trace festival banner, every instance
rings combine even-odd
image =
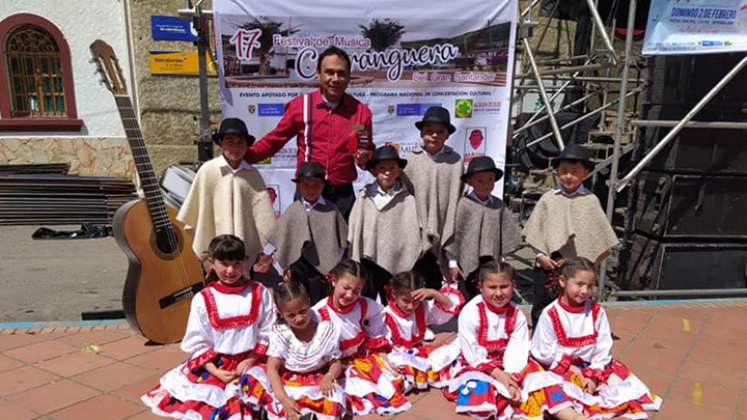
[[[506,134],[508,129],[518,0],[501,0],[486,2],[480,0],[411,2],[385,0],[352,2],[341,0],[321,2],[302,0],[292,2],[236,0],[215,0],[213,7],[223,116],[243,118],[257,140],[275,127],[283,113],[286,103],[296,96],[318,89],[316,76],[317,56],[332,44],[345,50],[352,59],[352,77],[347,92],[368,106],[373,114],[373,140],[376,145],[395,144],[402,156],[421,143],[416,124],[429,106],[440,105],[449,110],[457,130],[445,143],[469,160],[472,155],[483,154],[493,157],[499,168],[505,165]],[[296,141],[294,137],[273,157],[258,165],[265,179],[272,179],[279,195],[278,202],[281,210],[292,202],[294,187],[291,181],[296,165]],[[356,189],[373,179],[360,169]],[[495,193],[502,194],[502,182],[498,182]]]
[[[652,0],[650,5],[647,28],[642,51],[644,55],[668,55],[740,52],[747,51],[747,0]]]

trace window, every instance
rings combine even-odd
[[[54,24],[39,16],[27,14],[17,14],[0,21],[0,34],[5,34],[0,41],[0,54],[2,60],[0,70],[0,131],[79,131],[82,125],[76,114],[72,73],[69,50],[67,43],[59,30]]]

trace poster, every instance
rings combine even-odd
[[[258,140],[275,127],[283,113],[285,104],[296,96],[319,89],[315,73],[318,54],[331,45],[344,49],[352,58],[352,76],[347,92],[368,106],[373,114],[373,141],[378,145],[390,143],[398,147],[402,156],[421,142],[415,125],[429,106],[439,105],[449,110],[457,130],[445,143],[468,159],[476,154],[485,154],[494,158],[499,168],[505,164],[506,135],[508,130],[518,0],[448,2],[444,1],[415,2],[375,1],[351,2],[340,0],[321,3],[307,0],[293,2],[234,0],[216,0],[213,9],[223,117],[241,117]],[[267,181],[279,187],[279,205],[283,209],[292,202],[294,187],[290,180],[296,166],[296,141],[294,137],[272,158],[257,165]],[[371,181],[370,175],[360,170],[356,189]],[[497,183],[496,194],[502,194],[502,183]]]
[[[643,55],[666,55],[740,52],[747,51],[747,0],[652,0],[650,8],[643,48]]]

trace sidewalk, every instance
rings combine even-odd
[[[36,325],[0,324],[0,419],[154,419],[139,401],[139,396],[158,381],[161,374],[181,362],[186,356],[176,345],[150,346],[121,322],[104,323],[94,325],[55,323]],[[747,419],[747,299],[730,301],[678,304],[654,304],[608,307],[608,313],[616,339],[613,351],[615,356],[627,363],[644,382],[664,399],[663,410],[652,417],[658,419],[698,419],[719,420]],[[454,407],[436,391],[411,396],[414,408],[396,419],[444,419],[461,418],[454,414]]]

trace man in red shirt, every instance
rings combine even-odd
[[[297,96],[287,104],[283,116],[275,128],[248,149],[244,159],[251,163],[264,160],[276,153],[295,135],[297,142],[297,169],[303,161],[318,161],[324,166],[327,179],[326,186],[322,196],[336,205],[347,220],[355,198],[352,183],[357,177],[356,163],[363,169],[373,148],[372,135],[372,114],[368,107],[345,92],[350,81],[351,63],[348,55],[343,50],[333,46],[322,52],[319,57],[317,67],[317,74],[320,84],[320,89],[309,94]]]

